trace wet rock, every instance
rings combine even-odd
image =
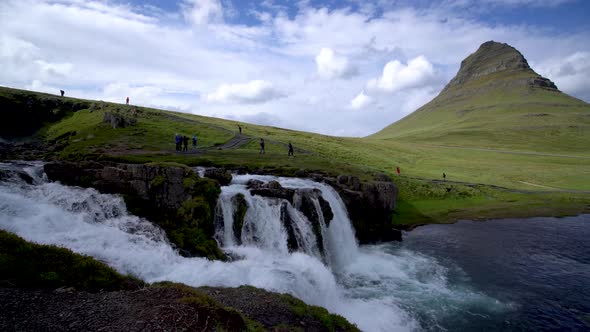
[[[392,183],[390,178],[385,175],[376,175],[377,181],[362,181],[355,176],[341,175],[335,179],[327,177],[323,178],[324,182],[332,186],[340,195],[347,209],[348,214],[355,229],[355,233],[358,240],[361,244],[382,242],[387,241],[401,240],[401,231],[392,227],[392,219],[396,201],[398,190],[394,183]]]
[[[248,205],[244,195],[240,193],[232,197],[232,203],[234,207],[233,221],[233,231],[235,239],[237,245],[241,245],[241,237],[244,220],[246,214],[248,209]]]
[[[288,206],[286,202],[282,202],[280,210],[280,218],[283,225],[287,233],[287,244],[290,252],[298,251],[299,248],[293,224],[293,220],[290,215],[288,210]]]
[[[23,171],[19,169],[13,168],[0,168],[0,181],[4,181],[19,182],[23,181],[28,184],[32,184],[34,180],[30,175]]]
[[[213,179],[217,181],[220,185],[225,186],[229,184],[231,182],[232,178],[231,172],[225,169],[221,168],[209,168],[205,170],[204,175],[205,177]]]
[[[293,197],[295,193],[294,189],[285,188],[280,185],[277,181],[270,181],[269,183],[261,185],[257,183],[251,183],[254,185],[259,186],[250,190],[252,195],[257,195],[261,196],[274,198],[285,199],[291,203],[293,203]]]
[[[295,199],[295,208],[300,211],[304,214],[311,224],[316,240],[318,248],[321,254],[324,255],[323,236],[321,230],[321,222],[320,218],[321,206],[319,212],[314,203],[314,200],[319,200],[319,197],[321,197],[321,193],[317,188],[312,190],[298,190],[296,194],[297,199]],[[322,211],[322,218],[324,215]],[[331,214],[331,208],[330,211]]]

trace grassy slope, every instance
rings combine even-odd
[[[342,138],[244,123],[189,114],[138,108],[138,124],[132,127],[113,129],[102,121],[105,111],[131,112],[131,106],[96,102],[92,110],[83,110],[61,121],[46,127],[44,132],[47,139],[54,139],[69,131],[77,131],[77,135],[63,140],[69,141],[67,146],[58,156],[69,159],[86,158],[103,158],[135,162],[170,161],[191,165],[214,165],[278,168],[289,174],[299,169],[318,170],[333,174],[346,173],[369,179],[375,172],[383,172],[393,176],[400,187],[400,206],[395,223],[410,224],[429,222],[446,222],[464,218],[486,218],[499,216],[556,215],[582,212],[590,199],[587,194],[562,192],[534,195],[518,193],[481,186],[475,188],[460,184],[453,185],[433,183],[428,179],[439,179],[445,171],[449,180],[496,185],[518,190],[545,191],[551,189],[590,190],[590,153],[577,143],[585,139],[587,130],[580,130],[580,135],[562,136],[555,140],[555,151],[550,150],[553,156],[522,153],[545,151],[528,148],[521,143],[514,145],[480,145],[476,142],[481,131],[463,132],[464,147],[442,147],[432,146],[428,130],[423,133],[423,140],[405,139],[401,136],[379,134],[368,138]],[[176,132],[191,136],[195,131],[199,137],[199,146],[206,149],[197,154],[175,153],[173,139]],[[242,125],[244,134],[252,138],[250,143],[236,149],[218,150],[214,147],[230,140],[236,132],[238,123]],[[588,111],[588,106],[566,96],[579,114],[560,122],[559,126],[587,126],[580,118]],[[296,153],[295,158],[288,158],[286,145],[290,140],[297,149],[307,151]],[[267,153],[259,156],[257,139],[264,136],[267,143]],[[460,136],[451,136],[456,140],[436,141],[440,145],[454,146]],[[402,176],[394,176],[395,166],[401,166]],[[479,150],[478,148],[507,150],[502,152]],[[546,107],[542,113],[559,112]],[[517,132],[525,142],[528,136]],[[549,116],[531,118],[543,120]]]

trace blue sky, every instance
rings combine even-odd
[[[440,1],[406,0],[279,1],[197,0],[168,1],[34,0],[2,0],[0,8],[0,85],[54,93],[64,88],[70,96],[122,102],[127,95],[136,104],[335,135],[362,136],[372,133],[410,113],[434,97],[456,73],[462,60],[487,40],[506,42],[520,50],[537,72],[553,80],[561,90],[590,102],[590,0],[444,0]]]

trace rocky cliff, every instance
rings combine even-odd
[[[465,59],[461,63],[460,69],[456,76],[448,83],[441,93],[442,94],[454,88],[461,87],[473,82],[480,80],[490,75],[498,73],[518,73],[529,74],[525,77],[511,80],[510,84],[544,88],[554,90],[558,90],[553,82],[548,79],[541,76],[532,70],[524,56],[520,52],[510,45],[493,41],[489,41],[482,44],[476,52],[470,55]],[[485,82],[486,84],[496,84],[500,82]]]
[[[137,215],[145,217],[157,224],[165,230],[170,241],[176,245],[184,256],[201,256],[219,260],[224,257],[213,238],[214,226],[213,222],[215,205],[220,191],[219,184],[213,180],[200,178],[188,167],[181,165],[149,164],[125,164],[109,162],[53,162],[45,165],[44,170],[50,180],[59,181],[64,184],[95,188],[101,192],[122,194],[130,211]]]

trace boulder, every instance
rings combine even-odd
[[[205,177],[213,179],[217,181],[220,185],[225,186],[230,184],[232,180],[232,177],[231,172],[225,169],[221,168],[208,168],[207,170],[206,168],[204,175]]]

